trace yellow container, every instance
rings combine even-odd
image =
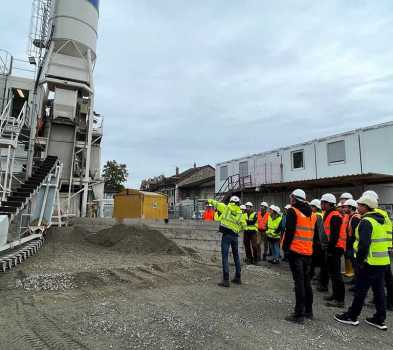
[[[114,196],[114,204],[113,217],[117,219],[126,219],[128,218],[133,219],[137,218],[155,220],[163,220],[168,219],[168,203],[167,196],[160,194],[140,191],[131,189],[128,189]]]

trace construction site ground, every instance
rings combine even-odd
[[[393,314],[389,312],[387,323],[389,329],[386,333],[373,328],[362,322],[359,327],[344,326],[335,322],[332,315],[340,310],[325,308],[322,298],[325,294],[315,293],[315,320],[296,325],[285,321],[285,316],[293,310],[294,296],[292,279],[287,264],[243,267],[243,285],[227,289],[216,287],[222,273],[218,256],[219,238],[215,225],[191,224],[183,222],[171,223],[167,226],[154,224],[149,227],[135,222],[117,225],[111,220],[76,220],[72,226],[51,229],[43,248],[33,257],[9,272],[0,275],[0,349],[197,349],[379,349],[393,349]],[[373,314],[373,308],[365,307],[361,319]],[[347,305],[353,294],[347,293]],[[129,228],[133,233],[127,236]]]

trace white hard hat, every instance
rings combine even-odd
[[[269,206],[267,202],[262,202],[260,205],[264,207],[268,208]]]
[[[373,197],[375,196],[363,196],[359,199],[357,201],[358,206],[360,204],[367,205],[369,208],[374,209],[378,208],[378,201]]]
[[[249,202],[248,202],[245,204],[247,208],[247,205],[249,207],[253,207],[253,203]]]
[[[291,208],[291,205],[289,204],[285,206],[286,211],[287,210]]]
[[[353,195],[349,193],[344,193],[340,196],[340,200],[345,199],[353,199]]]
[[[240,209],[245,210],[246,210],[246,206],[244,205],[240,205]]]
[[[336,198],[333,194],[329,193],[324,194],[321,198],[321,203],[322,201],[327,202],[332,204],[336,204],[337,202]]]
[[[291,194],[291,196],[293,196],[300,200],[305,201],[306,199],[306,195],[304,191],[300,189],[298,189],[294,190]]]
[[[310,203],[310,205],[315,207],[320,210],[321,210],[321,201],[318,199],[313,199]]]
[[[270,210],[271,210],[277,213],[278,214],[282,213],[281,212],[280,208],[278,206],[272,205],[270,206]]]
[[[343,205],[345,206],[349,206],[352,207],[357,208],[357,206],[358,206],[356,201],[353,199],[347,199],[349,200],[345,201]]]
[[[379,197],[377,193],[375,191],[369,190],[367,191],[365,191],[362,196],[363,197],[371,197],[377,200],[378,201],[379,201]]]
[[[232,196],[230,199],[230,202],[239,203],[240,203],[240,198],[236,196]]]

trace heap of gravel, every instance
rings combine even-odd
[[[91,243],[111,250],[120,252],[140,255],[153,254],[183,255],[185,253],[174,242],[166,238],[162,233],[157,230],[152,229],[146,225],[142,224],[127,225],[121,224],[117,224],[113,226],[85,236],[85,240]]]

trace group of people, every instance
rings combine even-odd
[[[207,202],[214,211],[214,219],[220,222],[223,279],[218,286],[230,288],[230,276],[228,260],[230,247],[235,263],[235,275],[231,283],[241,284],[241,266],[238,243],[238,236],[242,231],[247,264],[261,265],[271,255],[270,263],[279,264],[281,259],[288,261],[294,281],[296,302],[294,312],[285,319],[290,322],[303,323],[305,319],[313,319],[313,297],[312,278],[318,281],[317,291],[322,292],[329,292],[329,280],[332,286],[331,295],[325,297],[326,306],[343,309],[345,305],[345,288],[341,266],[342,259],[345,258],[345,276],[352,278],[354,297],[352,304],[346,312],[335,314],[335,321],[355,326],[359,324],[358,320],[370,287],[374,293],[375,315],[366,319],[367,323],[381,330],[387,330],[385,323],[387,309],[393,311],[393,282],[390,258],[392,247],[392,223],[387,212],[379,208],[379,196],[373,191],[366,191],[356,202],[350,193],[341,194],[338,202],[334,194],[326,193],[319,199],[314,199],[308,202],[304,190],[298,189],[290,193],[290,202],[285,208],[282,214],[280,207],[262,202],[259,211],[254,211],[251,201],[242,206],[237,196],[232,196],[228,204],[212,200]],[[385,283],[387,290],[387,301],[385,297]],[[314,274],[319,267],[319,275]]]

